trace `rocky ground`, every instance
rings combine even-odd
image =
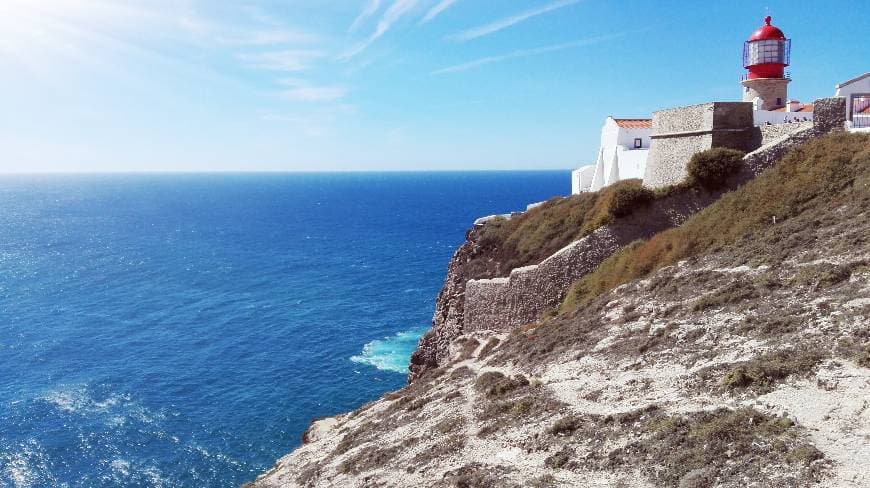
[[[303,445],[253,482],[254,487],[314,486],[371,487],[439,486],[484,487],[538,486],[819,487],[868,487],[870,478],[870,310],[870,164],[862,162],[857,176],[827,193],[825,199],[736,241],[661,269],[605,293],[575,309],[509,332],[479,332],[462,336],[450,346],[451,362],[424,372],[412,384],[350,413],[312,423]]]

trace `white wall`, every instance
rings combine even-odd
[[[775,111],[755,110],[753,113],[754,125],[777,124],[785,123],[787,121],[792,121],[796,118],[800,121],[804,121],[804,118],[809,121],[813,120],[813,112],[781,112]]]
[[[601,146],[608,151],[615,150],[615,147],[621,145],[631,149],[634,149],[634,138],[642,138],[642,148],[648,149],[650,146],[650,141],[651,129],[641,128],[636,129],[624,128],[620,128],[616,122],[612,117],[608,117],[602,129],[601,140]]]
[[[592,185],[592,182],[595,170],[595,165],[587,165],[571,171],[572,194],[578,194],[589,190]]]
[[[643,179],[645,171],[646,163],[649,149],[633,150],[626,150],[621,147],[618,153],[619,165],[619,175],[621,180],[637,178]]]
[[[572,172],[572,194],[588,191],[597,191],[604,187],[621,180],[633,178],[643,178],[650,141],[651,129],[638,128],[640,129],[621,128],[612,117],[608,117],[602,128],[600,140],[600,146],[595,164],[584,166]],[[640,138],[642,142],[642,149],[634,149],[634,138]]]
[[[870,94],[870,76],[864,76],[863,78],[847,85],[838,85],[837,87],[835,96],[841,96],[846,98],[847,108],[847,117],[852,111],[853,95],[860,94]]]

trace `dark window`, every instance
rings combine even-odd
[[[640,138],[635,138],[634,141],[634,148],[642,148],[642,139]]]
[[[778,106],[782,106],[782,98],[777,98],[776,101],[776,105]]]

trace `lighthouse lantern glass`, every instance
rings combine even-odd
[[[770,39],[766,40],[747,41],[744,46],[744,67],[762,64],[781,64],[786,66],[790,64],[790,40],[781,40]]]

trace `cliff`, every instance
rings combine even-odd
[[[432,329],[425,335],[412,358],[409,380],[413,381],[423,372],[444,363],[450,343],[459,335],[480,330],[508,330],[535,321],[559,308],[571,284],[588,274],[613,253],[635,241],[676,226],[726,193],[741,186],[775,164],[788,150],[844,126],[845,100],[839,97],[815,100],[816,118],[814,123],[754,128],[745,134],[745,144],[756,149],[743,157],[743,164],[732,174],[717,175],[715,185],[693,183],[691,177],[681,183],[653,191],[641,188],[639,180],[623,181],[597,192],[554,199],[509,220],[497,219],[471,229],[450,263],[445,284],[437,300]],[[714,103],[672,110],[676,115],[709,107],[706,113],[709,127],[717,127],[713,115],[718,114],[733,126],[732,118],[751,121],[751,110],[724,111],[721,106],[748,109],[747,104],[720,104],[717,113]],[[677,136],[668,147],[675,150],[671,156],[691,154],[696,143]],[[687,162],[679,162],[677,172],[684,175]],[[664,171],[670,175],[659,179],[673,179],[672,171]]]
[[[841,134],[793,140],[789,155],[756,178],[748,179],[672,227],[624,246],[574,282],[558,307],[538,321],[498,330],[465,330],[462,324],[464,284],[467,278],[511,276],[495,257],[518,256],[504,240],[497,250],[481,228],[473,229],[452,260],[436,317],[442,332],[431,332],[420,345],[432,344],[432,362],[422,352],[415,355],[416,378],[406,387],[348,414],[312,423],[301,446],[257,479],[252,486],[681,486],[800,486],[857,487],[870,485],[864,460],[870,459],[870,218],[870,136]],[[758,157],[770,162],[780,159],[767,148]],[[610,220],[580,239],[614,223]]]

